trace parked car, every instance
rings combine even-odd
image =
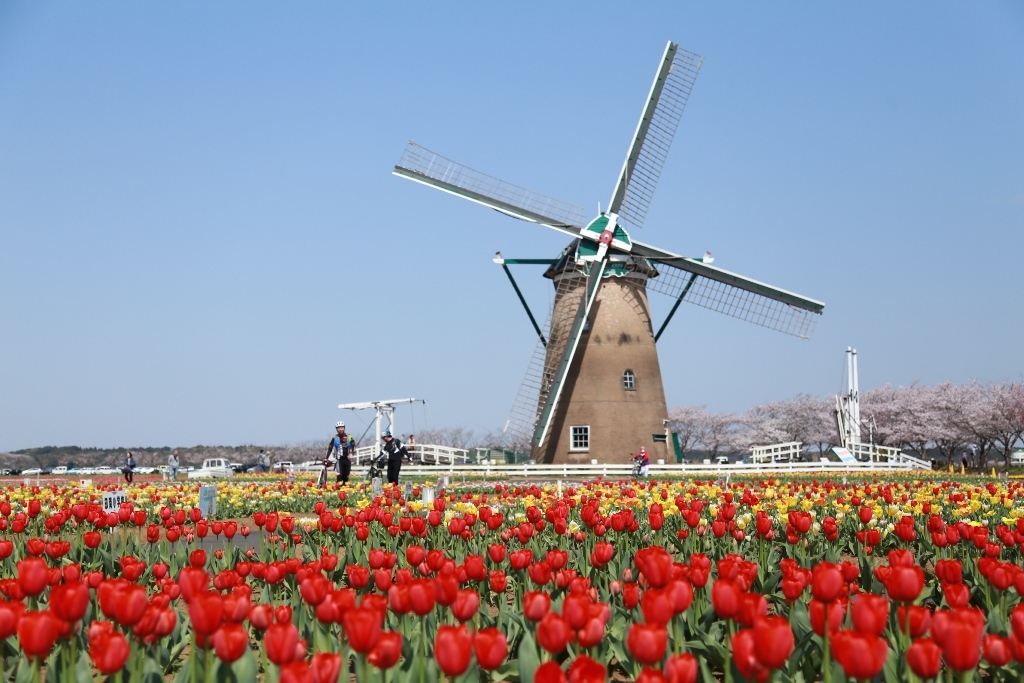
[[[282,472],[280,473],[288,472],[292,470],[293,464],[291,461],[279,461],[272,464],[272,472]]]
[[[14,472],[12,469],[8,468],[0,468],[0,476],[9,476],[13,474]]]
[[[22,471],[22,475],[27,476],[38,476],[42,474],[42,468],[29,468]]]
[[[197,478],[222,477],[228,477],[233,476],[234,471],[229,465],[228,461],[223,458],[213,458],[204,460],[202,468],[188,473],[188,478],[192,479]]]
[[[68,466],[58,466],[53,468],[51,474],[59,476],[63,476],[68,474]]]

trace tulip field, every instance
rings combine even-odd
[[[268,476],[218,483],[216,519],[202,518],[197,483],[140,482],[123,489],[116,483],[84,487],[73,481],[0,486],[0,672],[2,681],[277,682],[395,681],[660,682],[1024,681],[1024,486],[1020,482],[961,478],[931,473],[826,478],[753,478],[745,480],[598,481],[552,484],[458,485],[424,504],[418,484],[407,501],[405,488],[386,488],[376,496],[366,484],[318,489],[309,481],[284,481]],[[129,498],[115,510],[103,510],[102,494],[124,489]]]

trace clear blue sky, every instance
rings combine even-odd
[[[414,415],[416,428],[461,425],[481,432],[502,426],[534,343],[532,331],[493,255],[550,258],[566,241],[555,234],[390,175],[408,139],[491,174],[596,211],[608,199],[666,39],[706,58],[639,240],[690,256],[712,250],[719,266],[826,302],[826,311],[811,342],[796,339],[684,305],[659,344],[669,405],[704,404],[715,411],[741,411],[760,401],[838,390],[845,347],[860,348],[862,384],[1021,379],[1024,363],[1024,5],[1018,2],[718,3],[360,3],[127,3],[5,2],[0,5],[0,451],[48,444],[94,446],[284,443],[329,436],[341,402],[410,396],[429,399]],[[530,301],[543,312],[552,293],[538,268],[517,271]],[[653,294],[657,325],[669,307]],[[414,426],[403,408],[401,432]]]

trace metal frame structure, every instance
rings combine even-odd
[[[374,446],[379,452],[382,432],[381,425],[382,419],[386,418],[388,422],[388,429],[394,430],[395,425],[394,418],[395,406],[416,403],[425,403],[426,401],[422,399],[408,398],[344,404],[337,405],[339,410],[351,410],[355,411],[359,410],[372,409],[376,411],[376,438]]]

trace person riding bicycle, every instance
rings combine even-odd
[[[649,475],[649,469],[650,459],[645,447],[641,447],[639,452],[633,459],[639,466],[639,475],[645,477]]]
[[[387,475],[387,482],[396,485],[399,483],[399,473],[403,460],[411,460],[408,451],[401,441],[393,437],[390,430],[386,430],[382,436],[384,442],[381,449],[381,455],[386,455],[388,460]]]
[[[350,456],[354,450],[354,439],[346,433],[346,427],[344,421],[340,421],[335,424],[337,434],[329,441],[326,460],[329,467],[333,456],[333,463],[338,483],[347,484],[351,468]]]

